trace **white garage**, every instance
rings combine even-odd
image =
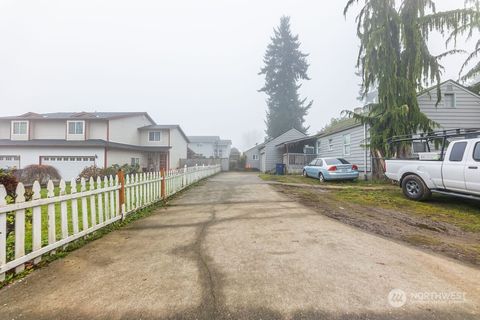
[[[20,156],[18,155],[0,155],[0,168],[3,169],[20,168]]]
[[[42,165],[48,165],[53,167],[57,169],[60,175],[64,180],[68,181],[74,178],[77,178],[84,168],[96,165],[96,156],[42,156],[40,160]]]

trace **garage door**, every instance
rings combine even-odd
[[[62,178],[67,181],[72,179],[77,178],[84,168],[89,167],[95,165],[95,156],[42,156],[41,159],[41,165],[49,165],[57,169]]]
[[[0,155],[0,168],[5,169],[16,168],[20,168],[20,156],[16,155]]]

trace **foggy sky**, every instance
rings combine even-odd
[[[180,124],[188,135],[219,135],[226,139],[232,139],[235,146],[243,150],[264,139],[266,96],[258,91],[264,80],[258,73],[262,65],[263,56],[273,31],[282,15],[291,15],[292,30],[300,36],[301,50],[309,54],[311,81],[304,82],[301,95],[315,101],[306,119],[311,133],[315,133],[344,109],[352,109],[360,104],[357,100],[359,79],[354,75],[358,43],[355,33],[354,12],[345,19],[342,14],[345,1],[291,0],[212,0],[152,1],[142,0],[128,1],[122,0],[42,1],[0,0],[0,115],[15,115],[27,112],[84,111],[147,111],[159,124]],[[446,72],[444,78],[456,78],[463,57],[445,59]],[[439,9],[462,6],[465,0],[438,0]],[[432,37],[432,44],[438,54],[445,48],[439,37]]]

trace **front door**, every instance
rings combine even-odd
[[[468,152],[467,161],[465,169],[466,186],[468,191],[480,195],[480,142],[477,142],[470,152]]]

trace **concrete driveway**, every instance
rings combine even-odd
[[[22,281],[0,291],[0,319],[280,319],[480,319],[480,271],[451,260],[424,252],[353,228],[315,213],[300,204],[287,199],[262,182],[255,174],[223,173],[190,190],[172,202],[170,207],[99,239],[34,273]]]

